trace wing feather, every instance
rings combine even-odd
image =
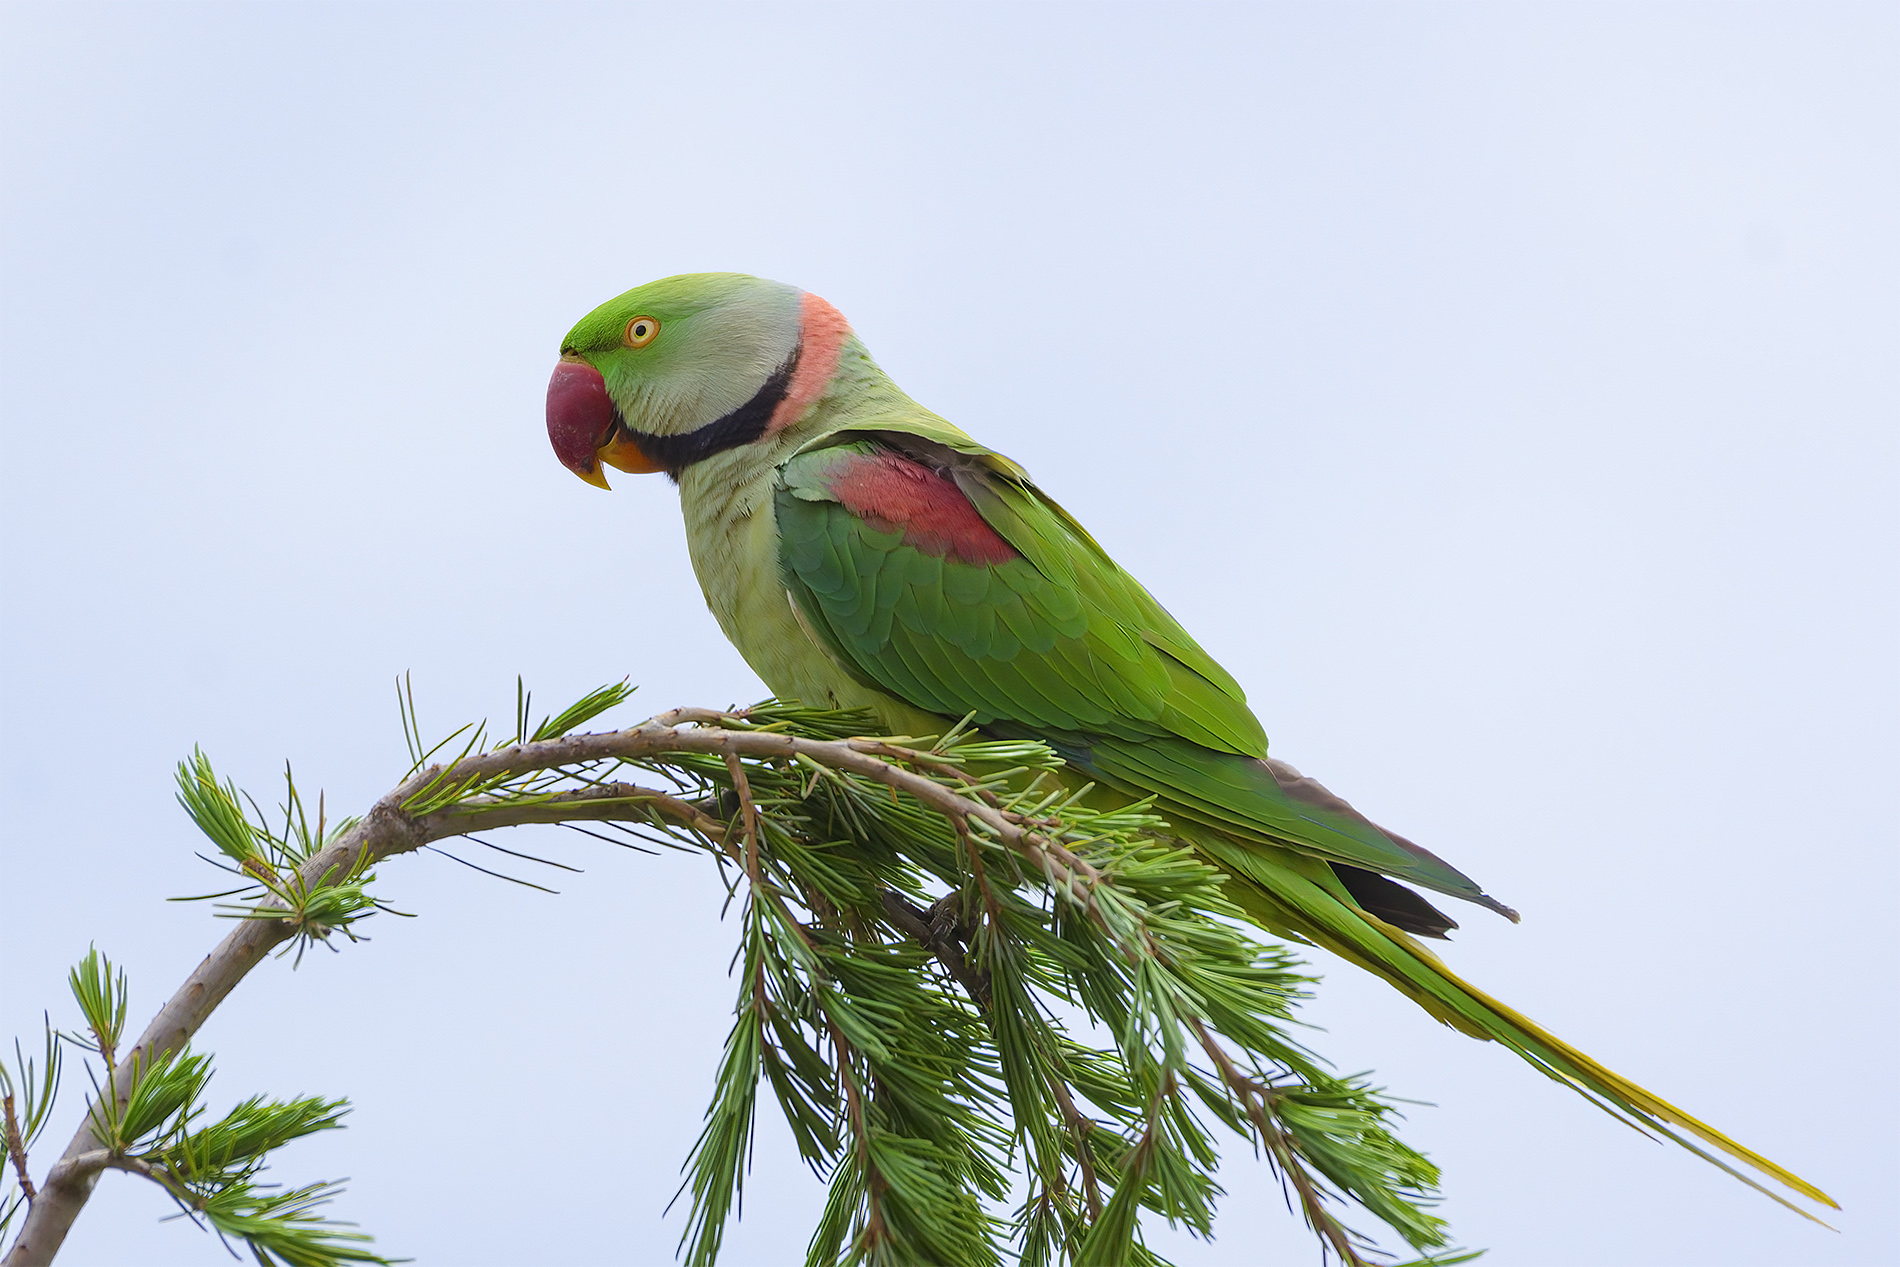
[[[1344,804],[1283,787],[1266,762],[1266,738],[1236,682],[1066,514],[1017,472],[944,447],[923,451],[917,438],[847,434],[827,446],[802,452],[785,464],[774,505],[782,533],[782,578],[806,620],[855,676],[917,707],[951,718],[974,712],[980,725],[1055,742],[1077,769],[1136,795],[1156,795],[1176,814],[1241,838],[1281,845],[1476,901],[1488,902],[1475,882],[1434,856],[1386,833]]]

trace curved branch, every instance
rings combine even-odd
[[[726,824],[706,813],[701,806],[674,795],[628,783],[614,782],[562,793],[541,801],[523,804],[501,799],[475,799],[437,812],[418,821],[417,827],[431,840],[447,836],[527,824],[555,824],[573,821],[615,821],[638,820],[645,816],[628,811],[642,804],[694,831],[717,841],[725,840]]]
[[[1044,872],[1051,884],[1095,912],[1091,889],[1103,878],[1095,868],[990,799],[974,799],[898,763],[944,769],[933,755],[874,739],[812,740],[767,731],[728,729],[742,715],[685,707],[664,713],[632,729],[521,743],[417,771],[376,803],[364,818],[298,868],[303,885],[313,890],[335,877],[452,835],[511,825],[579,820],[647,820],[656,812],[730,850],[726,825],[682,798],[629,784],[602,784],[523,804],[478,796],[417,818],[403,808],[423,794],[449,785],[492,786],[492,781],[607,760],[642,760],[680,753],[767,760],[803,759],[883,783],[961,821],[977,823]],[[123,1108],[131,1093],[135,1070],[185,1046],[217,1007],[255,966],[299,930],[290,920],[245,919],[212,950],[159,1011],[115,1069],[105,1090]],[[3,1267],[41,1267],[51,1263],[97,1182],[102,1164],[89,1164],[100,1149],[88,1115],[37,1191]]]
[[[629,730],[515,745],[458,761],[453,770],[454,780],[507,778],[558,767],[612,759],[635,760],[681,752],[771,760],[801,757],[829,767],[854,773],[894,788],[945,814],[982,824],[1007,847],[1022,855],[1045,873],[1053,885],[1092,909],[1087,891],[1103,879],[1099,871],[1056,840],[979,792],[975,798],[901,765],[948,766],[933,755],[877,739],[814,740],[762,730],[731,730],[716,724],[736,720],[735,715],[695,709],[679,709]],[[420,788],[435,782],[442,772],[432,767],[409,780]]]

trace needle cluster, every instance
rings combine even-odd
[[[22,1112],[16,1115],[11,1074],[0,1060],[4,1149],[0,1158],[13,1166],[19,1192],[0,1202],[0,1235],[24,1206],[29,1211],[42,1197],[30,1176],[27,1153],[47,1121],[58,1092],[66,1047],[97,1057],[84,1065],[93,1088],[85,1103],[85,1128],[93,1148],[64,1157],[46,1176],[49,1190],[86,1182],[108,1168],[138,1175],[162,1187],[183,1217],[231,1242],[243,1243],[263,1267],[341,1267],[350,1263],[390,1263],[367,1248],[369,1237],[319,1214],[340,1189],[325,1182],[287,1190],[261,1180],[271,1154],[297,1138],[338,1127],[349,1108],[347,1100],[304,1096],[286,1102],[254,1095],[213,1121],[205,1100],[213,1074],[212,1058],[185,1047],[153,1054],[137,1048],[126,1058],[126,1096],[100,1094],[117,1078],[129,995],[127,977],[94,949],[72,970],[68,981],[84,1027],[68,1033],[46,1026],[44,1059],[30,1063],[15,1050],[24,1088]]]
[[[1222,1131],[1252,1144],[1274,1166],[1327,1252],[1358,1263],[1372,1248],[1341,1221],[1344,1205],[1357,1202],[1419,1249],[1445,1244],[1444,1224],[1431,1213],[1438,1171],[1392,1133],[1393,1106],[1361,1078],[1341,1078],[1288,1034],[1294,1006],[1313,982],[1282,948],[1254,939],[1222,893],[1219,875],[1175,842],[1145,804],[1100,810],[1058,776],[1061,761],[1038,743],[997,743],[958,731],[936,739],[874,741],[879,759],[950,794],[949,811],[880,779],[797,753],[782,762],[675,762],[726,815],[715,849],[741,899],[737,1003],[705,1130],[687,1165],[687,1263],[710,1267],[742,1187],[760,1084],[771,1087],[807,1163],[831,1180],[830,1202],[808,1247],[807,1264],[1148,1264],[1162,1261],[1140,1243],[1142,1211],[1212,1236]],[[818,739],[868,728],[868,719],[768,703],[724,726]]]

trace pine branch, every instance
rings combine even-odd
[[[184,1109],[160,1150],[128,1154],[125,1131],[165,1117],[142,1089],[139,1071],[188,1066],[186,1043],[238,981],[278,945],[322,940],[380,909],[366,890],[378,862],[447,839],[515,825],[594,822],[710,853],[744,885],[739,1001],[704,1132],[687,1165],[689,1267],[711,1267],[744,1182],[760,1080],[769,1083],[806,1161],[832,1181],[832,1199],[810,1244],[810,1265],[999,1262],[1010,1226],[988,1211],[1008,1190],[1003,1160],[1021,1143],[1031,1190],[1013,1226],[1024,1264],[1160,1263],[1139,1241],[1140,1209],[1211,1232],[1218,1150],[1196,1107],[1265,1150],[1329,1249],[1349,1265],[1363,1264],[1354,1236],[1324,1208],[1341,1195],[1358,1200],[1421,1249],[1444,1244],[1442,1225],[1425,1213],[1437,1172],[1384,1129],[1388,1106],[1356,1081],[1334,1079],[1280,1029],[1304,983],[1285,954],[1246,935],[1215,871],[1173,840],[1144,803],[1103,811],[1054,777],[1062,762],[1040,743],[989,740],[960,726],[936,741],[862,737],[869,717],[774,702],[737,713],[678,708],[625,731],[566,734],[627,696],[625,685],[604,689],[530,730],[524,689],[509,741],[487,750],[477,725],[426,751],[407,696],[403,720],[415,767],[359,821],[310,827],[291,783],[280,827],[267,826],[198,753],[181,773],[181,800],[254,892],[239,922],[108,1071],[95,1109],[35,1193],[5,1267],[49,1263],[105,1167],[133,1160],[233,1236],[326,1236],[329,1261],[374,1258],[307,1222],[326,1189],[301,1189],[271,1206],[239,1182],[221,1207],[192,1184],[219,1137],[188,1132]],[[103,978],[87,1013],[98,1050],[115,1052],[119,1042]],[[1055,1020],[1055,1003],[1079,1004],[1112,1045],[1091,1047]],[[671,791],[626,781],[626,772],[656,774]]]

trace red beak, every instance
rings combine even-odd
[[[564,357],[555,370],[548,388],[547,417],[550,440],[560,461],[587,482],[605,490],[610,487],[601,468],[602,462],[631,473],[654,473],[666,468],[648,457],[621,421],[599,371],[581,359]]]
[[[586,481],[604,489],[610,487],[602,471],[598,451],[607,444],[615,426],[616,412],[600,372],[585,361],[564,359],[555,367],[547,392],[547,423],[550,440],[561,463]]]

